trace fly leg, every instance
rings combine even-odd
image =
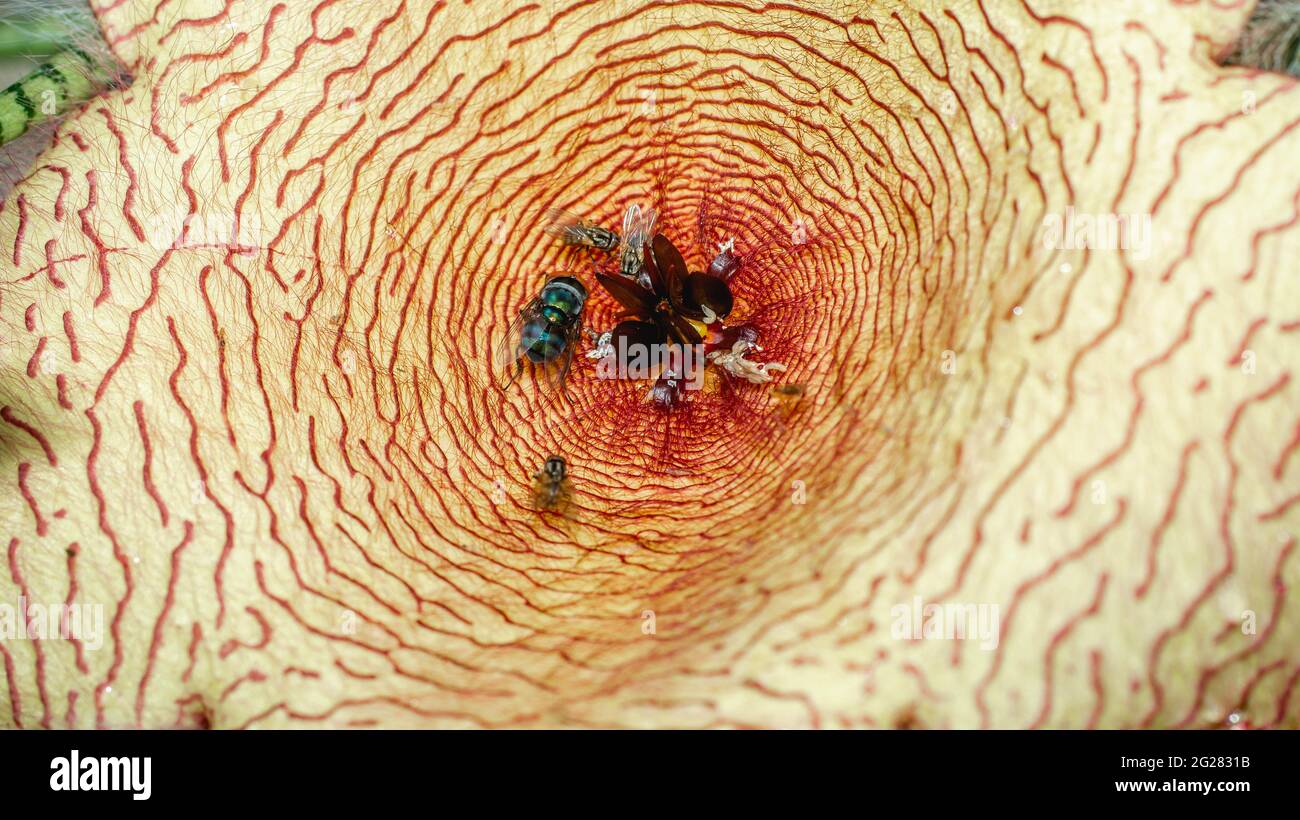
[[[561,392],[567,400],[572,403],[573,399],[567,388],[566,378],[571,365],[575,344],[577,340],[576,337],[571,338],[565,349],[563,367],[559,379]]]
[[[503,388],[503,391],[510,388],[521,373],[523,368],[523,362],[522,357],[515,360],[515,370],[506,383]]]

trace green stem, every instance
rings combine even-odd
[[[0,58],[27,56],[45,57],[55,54],[67,47],[70,42],[70,31],[68,26],[60,21],[49,19],[34,20],[0,21]]]
[[[93,97],[110,78],[106,72],[80,50],[68,49],[55,55],[27,76],[0,92],[0,146],[20,136],[33,126],[57,117],[76,105]]]

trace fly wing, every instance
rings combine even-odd
[[[539,510],[559,512],[565,508],[571,496],[571,488],[567,477],[557,481],[544,477],[540,471],[534,476],[532,491],[534,505]]]
[[[564,351],[554,360],[545,364],[543,368],[544,380],[548,388],[553,392],[557,392],[567,396],[565,385],[570,373],[571,364],[580,342],[582,324],[579,317],[564,331],[565,343]]]
[[[627,210],[624,217],[622,238],[625,246],[631,248],[642,248],[653,234],[657,220],[657,212],[653,207],[643,210],[637,205],[632,205]]]
[[[625,241],[633,236],[635,231],[641,220],[641,210],[639,205],[633,204],[625,211],[622,228],[622,235]]]
[[[653,287],[653,283],[645,271],[644,260],[645,249],[654,231],[657,215],[653,208],[643,211],[636,205],[632,205],[625,214],[622,248],[620,256],[620,273],[625,277],[635,280],[643,287],[648,289]]]
[[[584,244],[584,238],[581,228],[585,221],[580,216],[560,208],[550,208],[544,214],[545,225],[543,231],[548,235],[561,240],[568,244]]]
[[[525,323],[539,314],[540,298],[534,297],[520,309],[517,315],[493,341],[492,346],[493,353],[491,365],[492,378],[503,386],[508,385],[518,374],[521,358],[526,350],[521,343],[521,335]]]
[[[560,208],[550,208],[544,215],[545,222],[544,233],[560,240],[567,245],[591,247],[609,251],[616,247],[619,241],[618,235],[599,226],[585,218]]]

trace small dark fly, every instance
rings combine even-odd
[[[620,273],[627,278],[635,280],[644,288],[651,288],[651,283],[645,269],[644,256],[646,246],[655,232],[657,213],[652,207],[642,211],[639,205],[633,204],[625,212],[622,229],[622,247],[620,265]]]
[[[538,295],[522,307],[497,344],[496,368],[511,373],[504,386],[509,387],[523,370],[525,360],[544,369],[548,382],[569,397],[564,384],[582,327],[581,316],[587,297],[586,287],[577,279],[569,276],[557,276],[547,281]]]
[[[797,409],[807,393],[807,388],[804,384],[788,383],[771,387],[771,393],[778,405],[778,413],[785,417],[791,416]]]
[[[546,211],[545,218],[547,223],[544,232],[570,246],[587,247],[606,252],[613,252],[621,242],[618,234],[587,219],[558,208],[554,208]]]
[[[533,477],[533,500],[538,509],[553,510],[559,507],[567,498],[569,491],[567,476],[567,464],[561,456],[549,456]]]
[[[572,247],[584,247],[608,253],[619,252],[620,274],[648,289],[651,285],[644,264],[644,253],[656,229],[657,213],[654,208],[643,209],[634,203],[624,213],[621,235],[588,219],[558,208],[552,208],[545,213],[545,233]]]
[[[783,433],[789,428],[789,422],[798,410],[807,393],[807,385],[796,383],[788,383],[772,387],[770,392],[775,400],[775,406],[772,420],[774,432]]]
[[[772,387],[771,393],[778,399],[778,401],[791,403],[799,401],[806,393],[806,386],[802,384],[791,383]]]

